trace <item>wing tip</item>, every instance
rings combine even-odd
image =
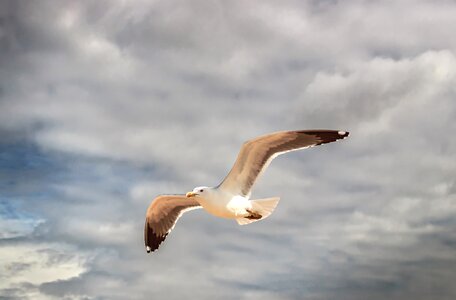
[[[339,139],[344,139],[348,137],[350,133],[347,131],[343,131],[341,130],[337,132],[339,136]]]
[[[147,253],[153,252],[157,250],[162,242],[164,241],[168,234],[167,233],[163,235],[157,235],[154,231],[150,226],[146,219],[145,230],[145,249]]]
[[[308,133],[314,135],[320,139],[320,141],[315,145],[320,145],[337,141],[338,140],[344,139],[348,137],[349,136],[349,132],[348,131],[338,130],[317,130],[314,132]]]
[[[343,137],[347,137],[349,134],[349,132],[347,131],[343,131],[339,130],[338,133],[339,135]]]
[[[167,235],[161,236],[156,235],[152,232],[148,239],[146,246],[146,252],[149,253],[154,252],[158,249],[160,245],[165,239]]]

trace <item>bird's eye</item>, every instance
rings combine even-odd
[[[198,191],[202,193],[204,190],[202,189]]]

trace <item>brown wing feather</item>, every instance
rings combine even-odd
[[[251,189],[259,175],[268,165],[275,156],[286,152],[323,144],[332,142],[347,137],[350,133],[333,130],[302,130],[300,131],[288,131],[278,132],[266,135],[247,141],[242,147],[238,155],[237,159],[230,172],[219,186],[222,189],[245,196],[249,195]]]
[[[179,218],[183,213],[189,210],[199,208],[201,207],[195,199],[185,197],[185,195],[161,195],[154,199],[147,210],[144,233],[146,252],[155,251],[164,240],[172,229]]]

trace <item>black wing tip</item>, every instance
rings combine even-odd
[[[342,139],[348,137],[350,133],[347,131],[338,131],[338,134]]]
[[[147,253],[154,252],[158,249],[160,245],[165,239],[167,235],[161,236],[157,235],[150,230],[150,233],[146,242],[146,251]]]
[[[167,237],[168,233],[167,233],[163,235],[157,235],[150,226],[146,220],[145,229],[145,244],[146,252],[148,253],[156,251],[158,249],[160,245],[165,239]]]
[[[322,129],[311,129],[309,130],[298,130],[294,131],[294,132],[306,134],[336,134],[342,136],[348,136],[349,134],[349,132],[348,131],[340,130]],[[291,132],[293,132],[292,130]]]
[[[333,142],[339,140],[344,139],[349,136],[349,132],[348,131],[336,130],[313,130],[309,131],[302,131],[302,134],[303,133],[316,136],[320,141],[315,145],[320,145]]]

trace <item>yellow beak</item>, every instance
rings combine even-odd
[[[196,193],[194,192],[187,192],[186,195],[186,197],[193,197],[199,194]]]

